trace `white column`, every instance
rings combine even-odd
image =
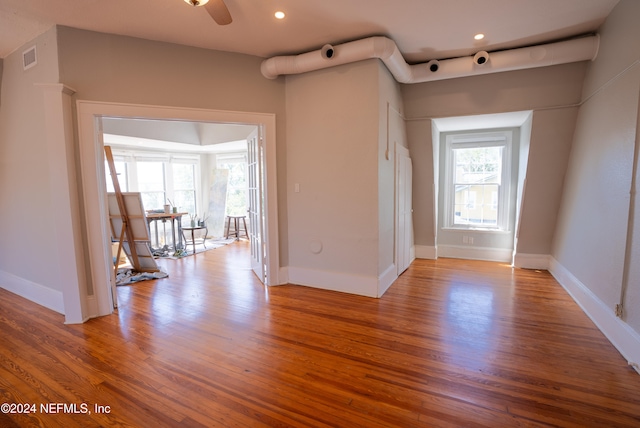
[[[50,215],[59,251],[51,257],[56,257],[60,267],[63,295],[65,323],[81,323],[89,318],[88,309],[90,297],[93,293],[87,281],[85,271],[77,181],[72,114],[72,102],[71,97],[76,91],[62,84],[53,83],[51,84],[35,84],[43,90],[44,103],[46,144],[49,163],[49,185],[51,194],[55,199]]]

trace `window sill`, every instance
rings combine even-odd
[[[440,228],[447,231],[468,232],[476,232],[494,234],[502,234],[507,235],[511,233],[509,230],[499,229],[483,228],[463,227],[448,226]]]

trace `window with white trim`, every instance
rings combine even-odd
[[[179,212],[186,212],[190,214],[197,214],[198,201],[199,155],[187,155],[137,151],[119,150],[114,150],[114,161],[121,191],[141,192],[142,199],[145,210],[161,210],[166,203],[178,207]],[[105,165],[107,191],[112,192],[113,186],[108,167]]]
[[[118,182],[121,192],[127,192],[129,179],[128,178],[129,170],[126,162],[122,159],[118,159],[114,156],[114,164],[116,171]],[[105,159],[106,184],[107,192],[114,192],[114,184],[110,174],[109,166]]]
[[[167,203],[166,188],[165,171],[164,162],[152,161],[141,161],[136,164],[137,174],[137,187],[141,194],[144,207],[148,210],[155,209],[162,209],[164,204]]]
[[[247,214],[248,200],[247,167],[247,155],[244,153],[220,154],[216,156],[216,165],[218,169],[229,169],[229,177],[227,189],[226,206],[226,215],[238,216]]]
[[[445,140],[445,150],[444,227],[461,229],[508,230],[508,216],[510,203],[511,163],[511,149],[512,131],[507,131],[467,134],[448,134]]]
[[[170,199],[174,206],[180,207],[180,210],[184,212],[196,213],[196,164],[187,162],[174,160],[171,164],[172,170],[172,189],[173,197]]]

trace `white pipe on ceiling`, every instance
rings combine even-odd
[[[391,39],[381,36],[371,37],[334,46],[326,45],[321,49],[298,55],[273,57],[262,61],[261,72],[266,78],[274,79],[281,75],[302,73],[373,58],[380,58],[399,83],[416,83],[539,67],[589,60],[594,60],[597,55],[599,46],[599,35],[594,35],[554,43],[487,53],[483,52],[472,56],[441,60],[411,65],[407,64],[395,43]],[[478,60],[478,56],[484,56],[484,64],[482,60]]]

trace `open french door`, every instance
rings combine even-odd
[[[249,223],[249,237],[251,253],[251,266],[253,271],[263,283],[266,283],[265,252],[263,239],[265,226],[263,209],[264,205],[263,196],[263,150],[262,139],[259,131],[259,127],[247,137],[248,151],[247,163],[248,179],[249,205],[248,211]]]

